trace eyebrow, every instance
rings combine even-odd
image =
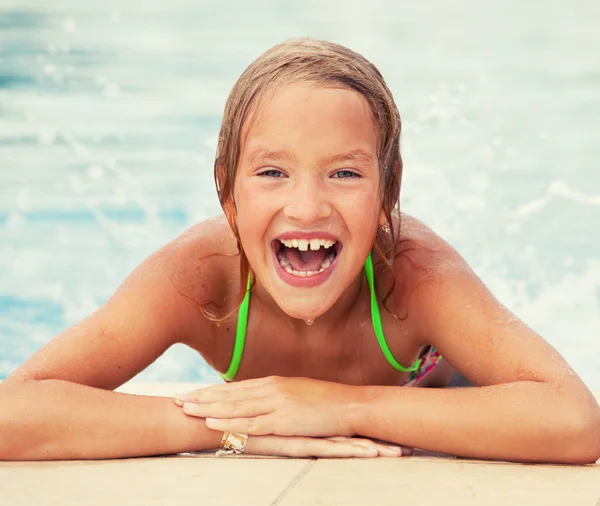
[[[335,155],[327,159],[328,164],[340,162],[351,161],[373,165],[374,165],[374,160],[372,156],[361,148],[355,149],[348,152]]]
[[[351,161],[373,165],[374,165],[374,160],[372,156],[363,149],[358,148],[345,153],[336,154],[324,160],[324,164],[330,164]],[[284,150],[278,151],[274,151],[262,148],[253,151],[249,156],[249,162],[252,164],[262,160],[267,160],[276,162],[292,160],[294,157],[288,152]]]
[[[274,151],[264,148],[253,150],[249,156],[250,165],[262,160],[276,161],[283,161],[293,159],[287,151]]]

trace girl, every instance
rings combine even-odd
[[[378,70],[358,53],[328,42],[300,38],[277,45],[252,63],[235,85],[226,104],[215,165],[215,180],[224,215],[198,224],[145,260],[103,307],[41,349],[0,386],[0,458],[25,460],[106,458],[179,453],[221,447],[223,452],[293,456],[373,457],[402,455],[414,447],[466,457],[538,462],[591,463],[600,457],[600,407],[583,383],[551,346],[500,304],[451,246],[419,221],[400,212],[398,202],[402,170],[399,147],[400,119],[391,94]],[[112,392],[151,363],[170,346],[181,341],[199,352],[228,382],[173,399]],[[446,386],[455,367],[475,388],[425,388]]]

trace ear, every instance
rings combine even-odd
[[[382,209],[380,213],[379,221],[379,225],[383,227],[383,226],[387,225],[387,218],[383,209]]]

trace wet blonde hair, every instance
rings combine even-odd
[[[400,226],[399,215],[393,220],[392,215],[399,199],[402,171],[402,162],[399,146],[401,123],[399,113],[391,93],[378,69],[363,56],[343,46],[325,41],[306,38],[294,38],[276,45],[258,57],[244,72],[235,84],[227,100],[219,136],[214,171],[214,176],[219,199],[237,241],[240,257],[240,299],[235,309],[223,319],[210,318],[217,322],[223,321],[237,311],[245,295],[250,266],[242,246],[238,232],[233,189],[240,159],[242,131],[250,116],[267,93],[282,85],[297,82],[307,82],[330,87],[341,87],[356,91],[366,100],[369,106],[378,136],[378,159],[381,178],[379,188],[381,207],[387,219],[387,225],[378,229],[374,248],[385,265],[391,269]],[[383,299],[384,306],[394,288],[394,284]]]

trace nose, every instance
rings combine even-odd
[[[292,190],[289,195],[289,199],[284,209],[284,215],[292,221],[296,221],[303,224],[312,224],[330,217],[332,213],[332,207],[329,194],[320,182],[311,177],[303,177],[297,179],[294,183]]]

